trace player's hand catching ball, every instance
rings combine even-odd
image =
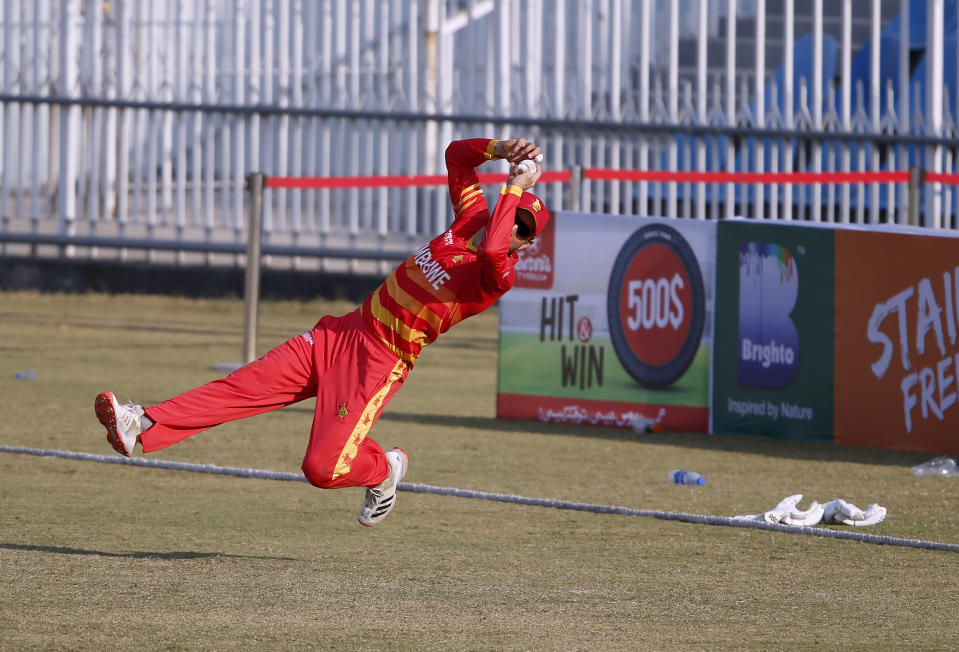
[[[518,164],[523,161],[534,159],[538,156],[542,156],[542,149],[533,143],[524,138],[515,138],[511,139],[503,140],[497,142],[494,148],[494,155],[499,158],[507,160],[510,164]]]
[[[521,188],[525,191],[531,189],[539,179],[543,171],[539,163],[536,159],[522,161],[519,165],[511,165],[509,177],[507,181],[507,185],[513,185]],[[540,154],[540,161],[542,157]]]
[[[493,153],[500,158],[507,160],[511,164],[507,185],[514,185],[526,190],[531,189],[542,175],[542,169],[539,164],[543,159],[542,149],[534,143],[524,138],[514,138],[497,142]]]

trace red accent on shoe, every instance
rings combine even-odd
[[[127,450],[117,429],[116,416],[113,408],[114,396],[111,392],[105,391],[97,395],[95,402],[95,412],[99,421],[106,428],[107,434],[107,440],[118,453],[127,457],[131,457],[131,451]]]

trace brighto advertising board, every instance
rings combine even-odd
[[[716,222],[565,212],[556,212],[546,231],[531,248],[520,253],[516,286],[499,301],[500,323],[497,410],[498,417],[655,430],[707,432],[709,425],[709,398],[716,235]]]
[[[750,434],[828,441],[833,439],[833,334],[834,234],[833,229],[733,219],[720,222],[717,241],[717,287],[712,426],[712,432]]]

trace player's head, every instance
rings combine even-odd
[[[514,228],[510,251],[516,251],[525,248],[530,245],[535,237],[542,233],[549,219],[549,213],[543,201],[528,191],[523,193],[516,211]]]

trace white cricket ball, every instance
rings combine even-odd
[[[540,163],[543,159],[543,155],[539,153],[534,160],[528,160],[520,162],[517,167],[517,171],[520,173],[524,173],[531,172],[535,171],[535,163]]]

